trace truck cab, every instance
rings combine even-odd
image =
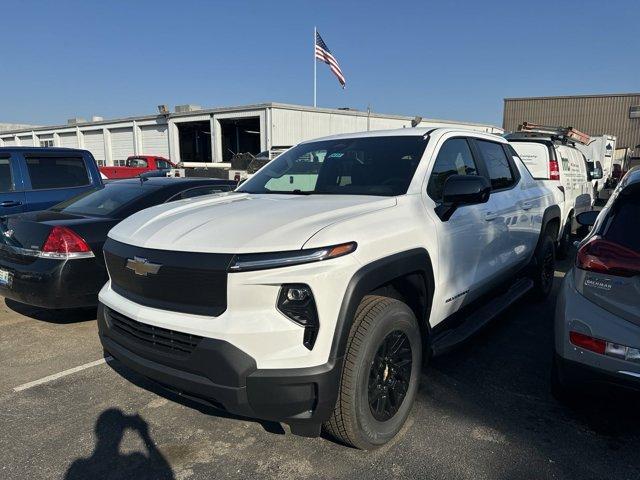
[[[175,166],[171,161],[163,157],[148,155],[135,155],[127,158],[124,166],[110,166],[100,167],[100,172],[110,179],[133,178],[141,175],[146,176],[166,176],[166,173]]]
[[[11,147],[9,148],[0,148],[0,216],[21,212],[46,209],[71,197],[96,188],[102,188],[103,184],[95,160],[90,152],[83,150],[59,148]]]

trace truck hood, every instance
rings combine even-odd
[[[238,253],[280,251],[300,249],[309,238],[324,227],[349,218],[396,205],[396,199],[392,197],[337,195],[300,195],[248,194],[233,193],[224,195],[191,199],[157,206],[139,212],[120,223],[110,231],[109,237],[117,241],[146,248],[197,252]]]

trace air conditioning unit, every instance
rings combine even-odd
[[[629,110],[629,118],[631,119],[640,118],[640,105],[636,106],[631,106]]]
[[[184,105],[179,105],[175,106],[175,112],[178,113],[184,113],[202,110],[202,107],[198,105],[191,104],[188,104]]]

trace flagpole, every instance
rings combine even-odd
[[[314,82],[313,101],[313,105],[315,109],[317,106],[317,64],[316,60],[315,51],[316,47],[317,27],[314,26],[313,43],[313,53],[314,75]]]

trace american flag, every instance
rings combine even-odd
[[[345,78],[335,57],[334,57],[318,32],[316,30],[315,53],[315,58],[329,65],[329,67],[340,83],[342,88],[345,88],[346,82]]]

